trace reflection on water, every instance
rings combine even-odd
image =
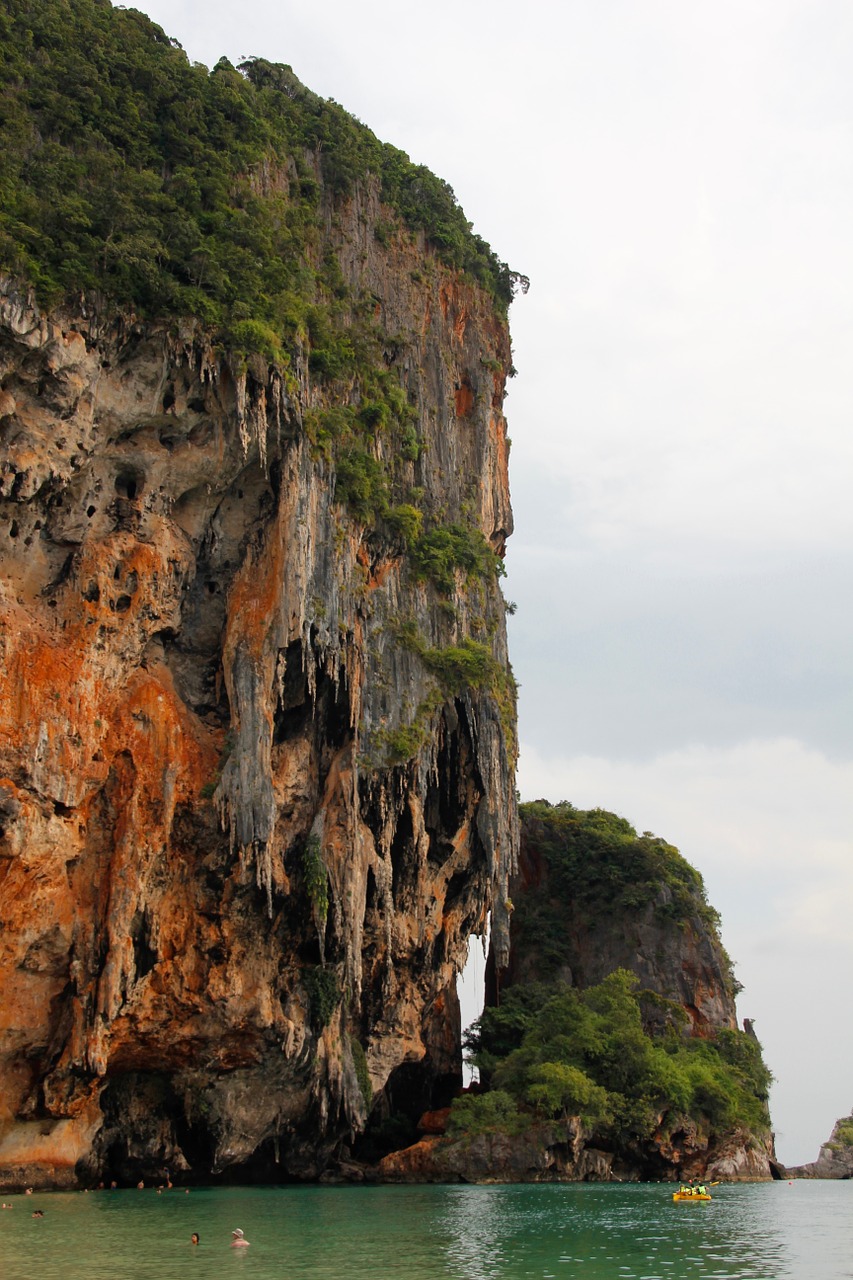
[[[217,1189],[167,1192],[131,1191],[11,1197],[14,1209],[0,1212],[0,1275],[3,1280],[206,1280],[343,1280],[433,1280],[553,1280],[851,1280],[853,1276],[853,1183],[795,1183],[720,1186],[710,1204],[673,1204],[669,1185],[595,1185]],[[228,1246],[233,1228],[241,1227],[252,1247],[236,1251]],[[193,1230],[202,1236],[198,1248],[189,1243]],[[36,1207],[45,1209],[44,1219],[30,1217]]]

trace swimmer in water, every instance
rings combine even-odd
[[[199,1245],[200,1241],[200,1237],[198,1233],[194,1232],[191,1236],[191,1244],[195,1246],[195,1245]]]
[[[235,1229],[232,1233],[231,1247],[249,1247],[250,1242],[244,1238],[244,1232],[240,1229]]]

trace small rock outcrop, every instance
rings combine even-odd
[[[800,1166],[785,1169],[786,1176],[799,1178],[847,1180],[853,1178],[853,1111],[851,1114],[836,1121],[829,1139],[821,1147],[816,1161]]]

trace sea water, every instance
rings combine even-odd
[[[718,1186],[711,1203],[673,1203],[671,1184],[237,1188],[108,1191],[4,1197],[14,1208],[0,1212],[0,1277],[4,1280],[296,1280],[384,1280],[527,1280],[820,1280],[853,1277],[853,1182],[797,1182]],[[231,1232],[239,1226],[251,1243],[248,1249],[230,1248]],[[189,1243],[192,1231],[201,1235],[198,1247]]]

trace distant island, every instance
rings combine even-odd
[[[816,1161],[800,1166],[788,1168],[786,1172],[789,1176],[801,1178],[832,1179],[844,1180],[853,1178],[853,1110],[851,1114],[836,1121],[829,1139],[821,1147]]]

